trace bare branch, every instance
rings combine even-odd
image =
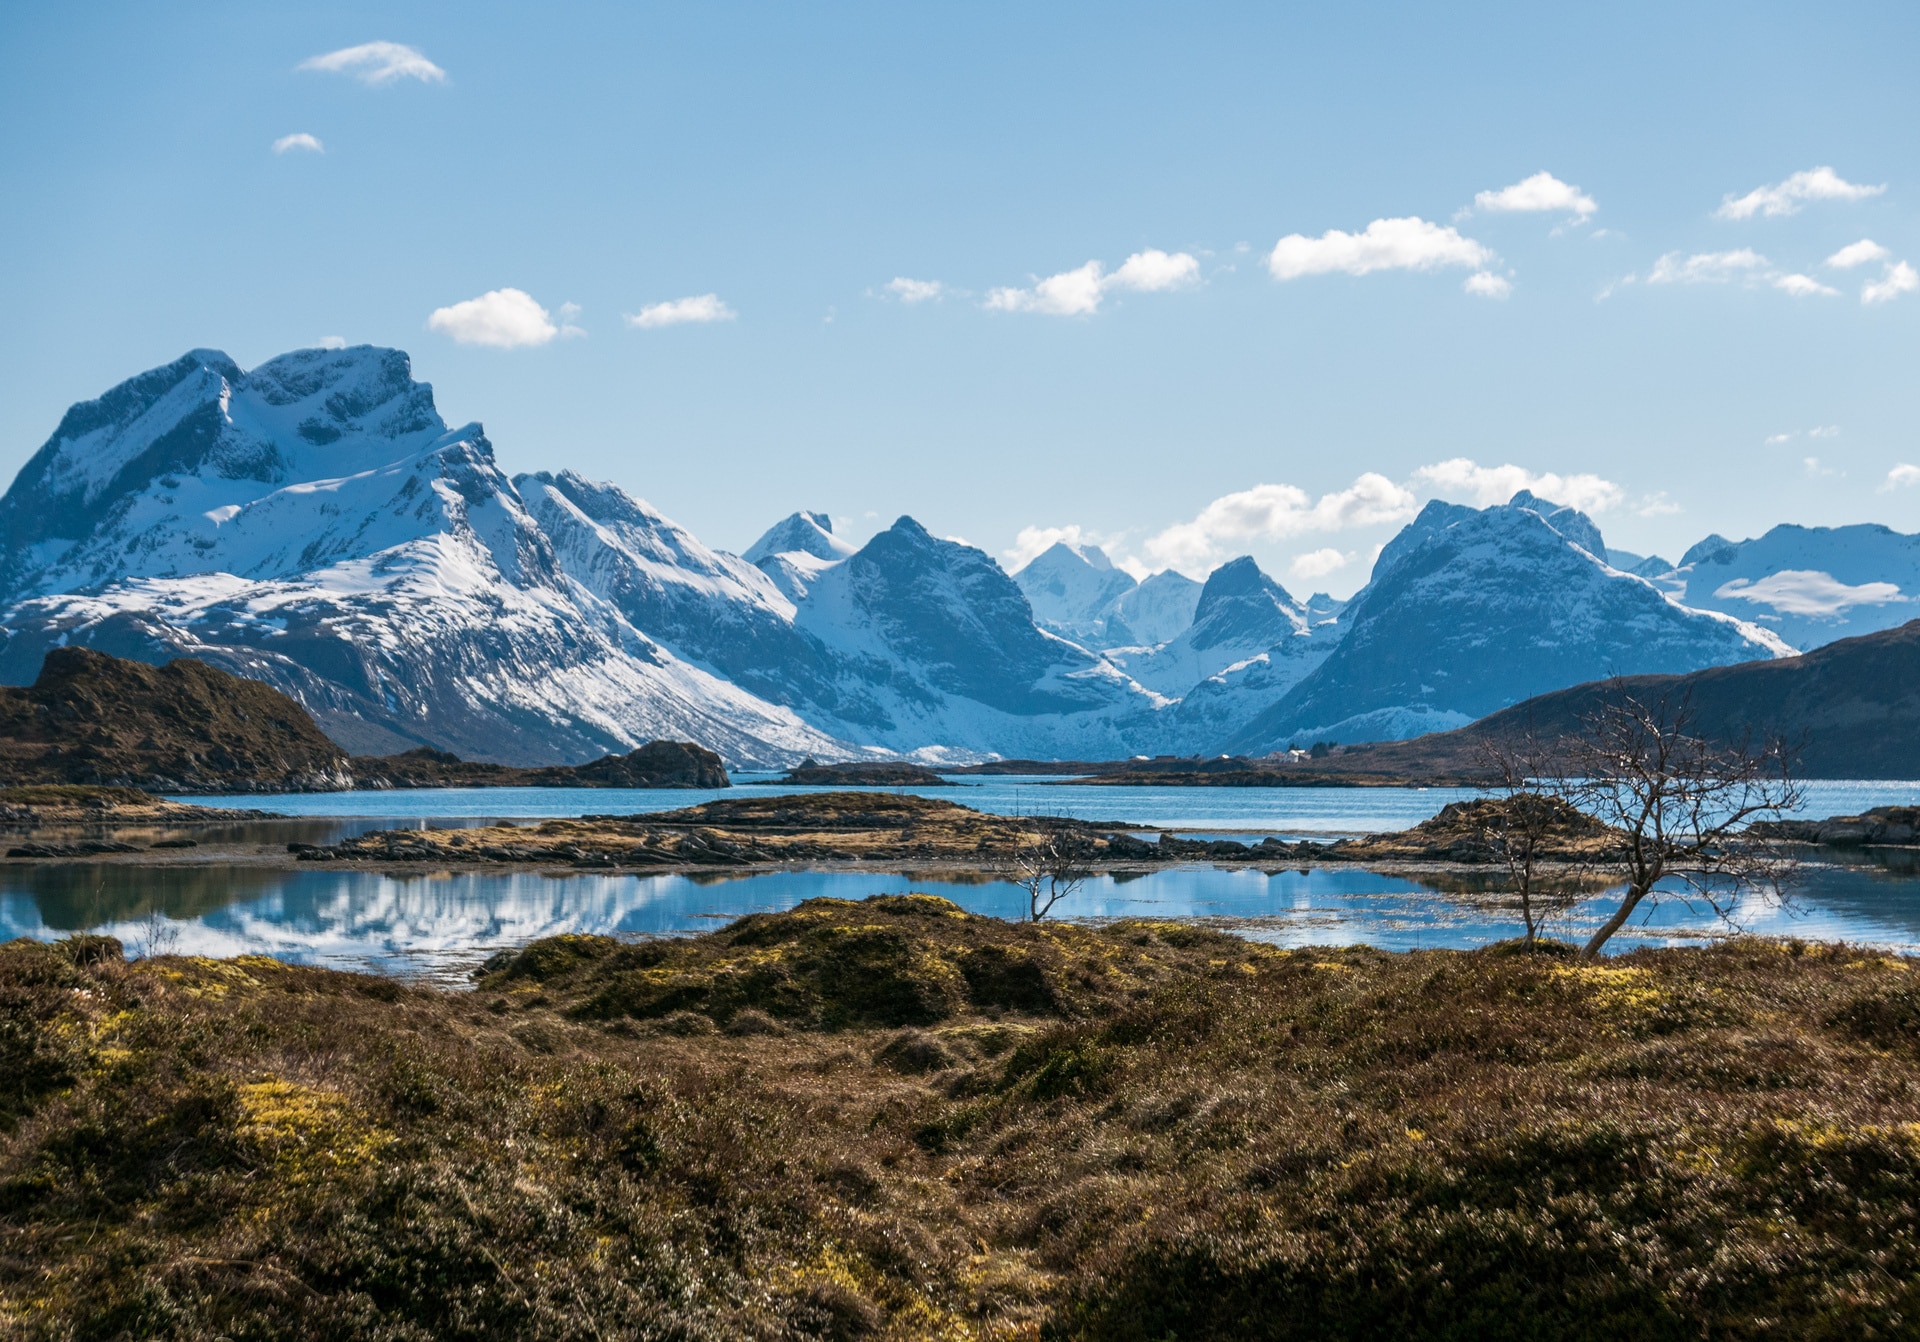
[[[1091,876],[1092,845],[1083,836],[1057,826],[1049,826],[1037,837],[1018,846],[1010,856],[1011,880],[1028,893],[1029,921],[1040,922],[1063,899],[1070,895]]]
[[[1642,703],[1616,682],[1609,697],[1585,720],[1583,734],[1571,743],[1559,791],[1568,802],[1621,833],[1621,850],[1611,862],[1627,880],[1621,903],[1584,946],[1583,957],[1593,958],[1641,905],[1662,897],[1661,882],[1676,883],[1729,920],[1741,894],[1764,889],[1779,895],[1788,860],[1773,842],[1747,833],[1751,824],[1798,808],[1802,795],[1793,775],[1794,752],[1776,738],[1757,743],[1750,734],[1731,744],[1714,744],[1698,729],[1689,694]]]

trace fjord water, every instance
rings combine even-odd
[[[130,947],[212,955],[261,953],[295,961],[453,977],[496,949],[563,932],[651,935],[703,932],[747,913],[783,910],[813,896],[853,897],[916,890],[940,895],[975,913],[1014,918],[1024,915],[1022,892],[986,872],[801,870],[748,874],[641,875],[423,872],[403,875],[321,866],[280,867],[186,862],[155,866],[112,863],[10,863],[0,868],[0,937],[52,938],[88,929],[121,937]],[[1194,918],[1282,945],[1367,943],[1393,949],[1476,946],[1518,934],[1520,927],[1493,874],[1441,878],[1342,868],[1265,870],[1194,865],[1095,878],[1055,911],[1060,918]],[[1223,835],[1326,835],[1404,829],[1471,792],[1445,789],[1064,787],[1051,780],[991,778],[920,792],[1003,813],[1042,813]],[[495,817],[531,818],[664,810],[745,791],[734,792],[488,789],[255,796],[193,800],[298,813],[301,820],[240,822],[202,835],[210,842],[328,842],[393,823],[464,827]],[[1789,907],[1750,897],[1735,912],[1745,931],[1920,951],[1920,876],[1896,854],[1877,864],[1810,866],[1800,875]],[[1617,948],[1691,940],[1732,931],[1705,907],[1667,901],[1616,938]],[[1808,814],[1854,813],[1872,806],[1920,803],[1920,783],[1830,782],[1809,785]],[[1555,931],[1571,937],[1599,921],[1605,898],[1577,902]]]
[[[910,794],[947,800],[1000,815],[1058,815],[1105,824],[1133,823],[1147,828],[1300,837],[1387,832],[1408,828],[1435,815],[1446,803],[1478,795],[1469,789],[1390,787],[1307,787],[1267,788],[1099,786],[1032,776],[952,776],[947,787],[847,789]],[[583,814],[628,815],[670,810],[771,789],[777,774],[740,773],[732,790],[483,788],[179,797],[175,799],[207,805],[264,809],[301,817],[378,817],[402,820],[577,817]],[[1855,814],[1875,806],[1920,804],[1920,781],[1824,780],[1806,783],[1805,816]]]

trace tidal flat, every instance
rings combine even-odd
[[[492,958],[469,993],[253,958],[140,957],[98,936],[0,946],[0,1329],[18,1337],[792,1337],[961,1338],[1905,1336],[1920,1310],[1920,962],[1850,946],[1757,939],[1576,962],[1557,946],[1473,950],[1279,949],[1184,923],[1022,924],[975,916],[925,895],[811,901],[686,939],[554,936]]]

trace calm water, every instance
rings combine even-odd
[[[15,862],[0,866],[0,937],[52,938],[87,929],[116,934],[135,952],[150,948],[213,955],[264,953],[295,961],[454,977],[493,950],[555,933],[680,934],[704,930],[749,912],[783,910],[817,894],[849,898],[913,889],[944,895],[974,913],[1022,917],[1024,896],[1006,883],[959,873],[914,876],[805,870],[747,875],[384,874],[320,867],[275,870],[210,863],[144,867],[111,864]],[[1055,912],[1073,920],[1133,917],[1201,919],[1283,945],[1368,943],[1390,948],[1470,947],[1518,934],[1517,917],[1484,878],[1418,879],[1339,868],[1269,872],[1198,866],[1096,878]],[[1000,813],[1043,813],[1220,835],[1321,836],[1405,829],[1471,792],[1446,789],[1105,788],[1021,778],[988,778],[951,788],[912,790]],[[668,810],[747,790],[731,791],[479,789],[191,798],[202,803],[279,810],[302,819],[194,829],[201,842],[322,843],[395,823],[463,827],[495,819]],[[1737,913],[1744,930],[1920,951],[1920,874],[1896,865],[1808,869],[1789,909],[1751,898]],[[1822,817],[1891,804],[1920,804],[1920,783],[1830,782],[1809,785],[1806,813]],[[1618,947],[1692,940],[1730,930],[1709,912],[1672,901],[1615,940]],[[1603,902],[1588,898],[1568,910],[1560,932],[1575,936],[1604,916]],[[166,830],[127,835],[149,843]]]
[[[1130,822],[1149,827],[1296,837],[1400,830],[1431,817],[1446,803],[1476,796],[1471,790],[1435,788],[1296,788],[1100,787],[1021,777],[957,778],[958,787],[914,789],[865,789],[938,797],[997,814],[1057,814],[1103,823]],[[778,775],[740,774],[740,786],[727,791],[698,790],[501,788],[179,798],[208,805],[261,808],[299,816],[475,819],[485,817],[551,818],[593,813],[622,815],[678,808],[764,789],[753,781]],[[1806,815],[1856,814],[1875,805],[1920,805],[1920,782],[1836,782],[1808,783]]]
[[[1012,918],[1024,914],[1023,894],[1007,884],[947,872],[941,877],[803,870],[732,877],[424,873],[412,877],[310,867],[288,871],[217,865],[150,867],[77,863],[15,864],[0,868],[0,937],[53,938],[88,929],[119,936],[135,954],[149,949],[221,956],[259,952],[298,962],[455,978],[492,950],[560,932],[666,934],[704,931],[745,913],[786,909],[812,896],[860,897],[912,889],[942,895],[974,912]],[[1395,949],[1474,946],[1518,934],[1516,917],[1482,879],[1424,880],[1345,869],[1265,871],[1185,867],[1095,879],[1056,909],[1056,916],[1093,920],[1126,917],[1199,919],[1282,946],[1367,943]],[[1755,898],[1737,910],[1741,927],[1755,933],[1866,943],[1897,951],[1920,952],[1920,876],[1907,867],[1810,868],[1790,910]],[[1708,913],[1673,901],[1621,934],[1614,945],[1671,944],[1729,931]],[[1571,908],[1558,930],[1572,936],[1596,923],[1604,910],[1590,898]]]

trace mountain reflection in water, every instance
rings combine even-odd
[[[455,978],[492,950],[563,932],[651,935],[702,932],[744,913],[785,910],[816,895],[851,899],[910,890],[940,895],[975,913],[1015,919],[1025,912],[1024,892],[988,873],[947,871],[900,874],[819,870],[697,875],[387,874],[322,867],[283,869],[214,864],[20,863],[0,868],[0,937],[53,938],[88,929],[120,937],[134,954],[148,949],[217,956],[262,953],[298,962]],[[1196,919],[1284,946],[1365,943],[1393,949],[1477,946],[1519,934],[1518,918],[1493,875],[1404,876],[1341,868],[1269,871],[1195,866],[1095,877],[1058,908],[1056,917]],[[1742,928],[1757,934],[1858,942],[1905,952],[1920,951],[1920,880],[1909,853],[1872,863],[1803,869],[1790,907],[1752,896],[1736,910]],[[1622,931],[1614,948],[1689,941],[1729,931],[1708,909],[1673,900]],[[1569,909],[1556,932],[1570,937],[1597,923],[1606,902],[1589,892],[1568,892]]]

